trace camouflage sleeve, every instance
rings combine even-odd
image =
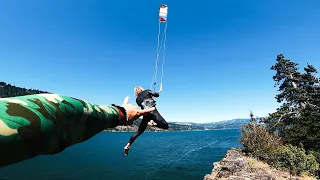
[[[0,99],[0,167],[34,157],[41,154],[53,154],[61,152],[67,147],[84,141],[92,137],[107,128],[115,127],[124,123],[124,113],[122,108],[113,105],[105,106],[96,105],[82,100],[66,96],[55,94],[39,94],[35,95],[31,95]]]

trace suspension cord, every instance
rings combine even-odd
[[[163,91],[162,90],[162,86],[164,73],[164,66],[165,58],[166,44],[166,37],[167,25],[167,21],[166,23],[164,33],[164,45],[163,49],[162,62],[162,70],[160,84],[160,88],[159,92]]]
[[[167,26],[167,22],[165,23],[165,27],[164,31],[162,35],[161,41],[160,43],[161,22],[159,22],[158,38],[157,51],[156,61],[154,74],[153,79],[153,81],[151,85],[151,90],[153,85],[154,92],[155,90],[156,92],[156,82],[158,66],[159,56],[160,52],[162,48],[162,44],[164,44],[162,56],[162,65],[160,85],[160,90],[158,91],[162,91],[162,86],[164,70],[164,60],[165,60],[164,56],[166,48],[166,36]]]
[[[161,23],[159,20],[158,29],[158,35],[157,50],[156,58],[155,67],[153,79],[151,86],[151,90],[153,85],[154,89],[155,92],[156,79],[157,71],[158,67],[157,69],[158,65],[159,53],[160,43],[159,45],[160,41],[160,33]]]

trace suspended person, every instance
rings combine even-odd
[[[156,107],[156,102],[153,98],[161,96],[157,92],[153,92],[149,89],[145,90],[140,86],[138,86],[134,88],[134,94],[136,97],[136,103],[144,110],[152,108],[154,108],[154,110],[150,112],[143,115],[143,118],[136,133],[131,136],[128,143],[124,148],[125,155],[128,155],[129,150],[131,146],[134,142],[145,130],[148,125],[157,127],[163,129],[168,129],[169,127],[168,123],[166,121],[161,115],[158,111]]]
[[[155,109],[138,110],[138,107],[129,103],[129,97],[126,97],[122,106],[113,104],[105,106],[92,104],[82,100],[70,97],[56,94],[39,94],[35,95],[30,95],[7,98],[0,98],[0,168],[12,164],[35,157],[39,155],[50,155],[59,153],[68,147],[85,141],[89,139],[107,128],[113,128],[119,125],[132,125],[134,120],[143,115]]]

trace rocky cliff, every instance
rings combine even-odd
[[[239,149],[230,149],[222,160],[218,162],[213,163],[214,168],[211,174],[205,175],[204,180],[283,180],[287,179],[304,180],[315,180],[315,178],[305,176],[301,177],[291,176],[289,172],[280,171],[270,167],[268,164],[256,160],[256,159],[244,156]]]

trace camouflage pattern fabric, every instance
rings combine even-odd
[[[70,146],[87,140],[107,128],[112,128],[119,125],[119,114],[118,109],[112,106],[105,106],[97,105],[78,99],[66,96],[55,94],[39,94],[35,95],[31,95],[8,98],[0,98],[0,167],[24,160],[43,154],[55,154],[60,152]]]

